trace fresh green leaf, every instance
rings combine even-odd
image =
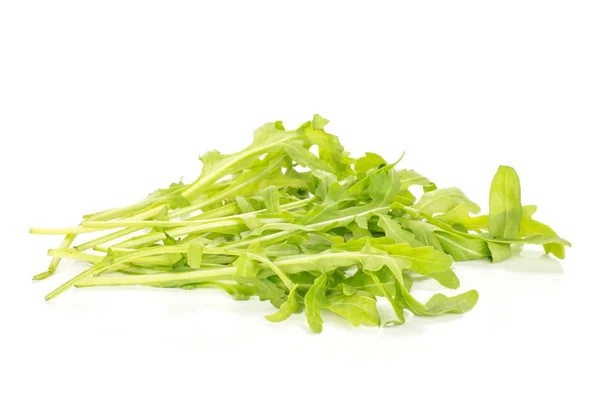
[[[390,217],[386,215],[380,214],[376,214],[379,218],[378,226],[384,230],[386,237],[389,237],[400,243],[409,243],[411,246],[416,247],[422,245],[422,243],[418,241],[413,233],[405,229],[403,229],[401,225]]]
[[[327,303],[326,308],[346,318],[355,328],[361,324],[379,326],[380,320],[376,305],[376,297],[367,292],[358,292],[352,295],[340,294],[335,294],[327,297]]]
[[[506,243],[500,243],[488,242],[487,244],[491,254],[492,262],[500,262],[510,258],[512,253],[510,244]]]
[[[459,189],[452,186],[451,188],[439,189],[425,193],[414,206],[415,209],[431,214],[445,213],[451,210],[461,203],[467,205],[470,212],[476,213],[480,213],[480,207],[467,198],[463,192]]]
[[[530,237],[539,235],[547,237],[559,238],[555,231],[546,225],[531,218],[538,208],[533,205],[523,207],[522,219],[520,227],[519,237]],[[542,244],[547,254],[553,254],[560,259],[564,259],[565,255],[565,245],[571,245],[566,243],[556,242],[550,242]]]
[[[489,220],[489,232],[492,237],[507,238],[517,238],[519,234],[522,215],[521,196],[520,182],[517,173],[513,168],[506,166],[500,166],[492,181],[489,198],[489,207],[490,211]]]
[[[356,160],[354,168],[357,173],[365,173],[373,169],[378,169],[383,166],[387,164],[385,160],[379,155],[374,153],[366,152],[364,156]]]
[[[323,274],[318,278],[316,279],[311,287],[308,291],[305,297],[305,309],[307,321],[312,331],[319,334],[322,330],[323,321],[321,317],[320,310],[327,306],[326,290],[327,290],[327,274]]]
[[[288,318],[297,310],[298,306],[298,302],[296,292],[297,284],[289,293],[286,301],[280,306],[279,310],[272,314],[264,317],[271,322],[282,322]]]
[[[478,259],[490,257],[491,255],[489,248],[484,240],[476,239],[471,239],[462,237],[449,232],[438,230],[435,234],[445,252],[453,257],[457,261],[462,261]]]
[[[402,169],[397,172],[401,182],[400,190],[405,190],[409,189],[412,185],[423,186],[425,193],[436,189],[435,184],[428,179],[419,174],[413,170]]]

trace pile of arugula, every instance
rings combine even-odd
[[[376,305],[378,296],[390,302],[396,317],[384,324],[403,324],[406,310],[420,316],[467,312],[477,303],[478,293],[473,290],[451,297],[438,293],[423,304],[411,295],[413,280],[417,275],[432,278],[446,288],[457,289],[460,282],[451,267],[453,262],[487,258],[499,263],[511,256],[511,244],[538,244],[558,258],[564,258],[564,246],[569,244],[546,225],[531,218],[537,207],[520,205],[520,181],[514,169],[501,165],[492,181],[489,200],[489,215],[477,215],[481,209],[456,187],[438,189],[434,183],[412,170],[397,169],[374,152],[353,160],[335,136],[324,131],[326,120],[316,114],[312,120],[291,131],[285,130],[281,122],[269,123],[255,130],[253,143],[241,152],[226,155],[213,150],[202,156],[203,168],[199,177],[189,184],[177,183],[155,191],[139,203],[86,216],[78,227],[59,229],[32,228],[31,233],[66,235],[61,246],[48,252],[52,259],[49,270],[33,278],[42,279],[52,274],[63,257],[92,263],[90,267],[49,294],[45,300],[52,299],[69,288],[104,285],[138,285],[190,289],[211,287],[223,289],[238,301],[255,296],[268,301],[278,310],[265,318],[276,323],[304,310],[308,324],[315,333],[322,330],[321,310],[327,309],[345,318],[354,326],[382,324]],[[95,232],[95,238],[73,246],[76,236]],[[421,185],[423,194],[418,200],[410,190]]]

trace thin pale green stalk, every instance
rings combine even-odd
[[[286,229],[271,234],[258,236],[252,236],[242,240],[226,244],[222,248],[241,248],[246,247],[255,242],[261,243],[284,239],[299,231],[316,231],[337,224],[342,224],[350,222],[358,216],[389,210],[389,206],[376,208],[356,214],[328,220],[312,224],[302,226],[290,224],[273,225],[273,229]]]
[[[53,257],[48,268],[48,270],[34,276],[32,280],[42,280],[52,275],[56,270],[62,258],[58,256],[53,256]],[[76,235],[66,235],[63,241],[59,247],[59,249],[64,250],[68,249],[76,238]]]
[[[148,275],[118,276],[104,276],[82,279],[77,283],[77,287],[103,286],[124,285],[151,285],[178,282],[185,283],[191,283],[207,281],[222,280],[229,280],[233,278],[236,271],[236,267],[227,267],[223,268],[218,268],[204,269],[187,272],[175,273],[159,273]]]
[[[86,278],[109,271],[114,271],[116,267],[149,256],[161,254],[183,254],[188,251],[189,245],[182,244],[173,246],[159,246],[141,250],[112,259],[109,258],[84,271],[59,287],[46,296],[46,301],[51,300],[68,289],[76,285],[81,281]],[[205,251],[208,254],[225,254],[240,255],[240,252],[216,248],[206,248]]]
[[[105,256],[97,255],[75,251],[59,249],[52,249],[48,251],[48,255],[55,257],[59,257],[65,259],[70,259],[84,261],[88,261],[94,263],[102,261]]]
[[[95,239],[89,241],[81,244],[74,247],[76,250],[81,251],[87,250],[99,245],[109,242],[130,234],[134,233],[140,229],[138,228],[126,228]],[[165,206],[158,206],[148,210],[141,214],[139,214],[126,220],[154,218],[163,210]]]
[[[122,247],[137,247],[151,244],[167,238],[167,234],[173,237],[178,237],[186,234],[210,231],[218,228],[242,226],[245,224],[242,218],[258,215],[267,211],[265,208],[260,210],[243,214],[238,214],[220,219],[216,219],[206,224],[187,226],[177,228],[170,230],[165,233],[160,232],[148,234],[129,239],[118,244],[115,246]],[[300,201],[285,204],[281,206],[281,211],[292,210],[310,203],[312,199],[298,200]],[[205,222],[210,220],[205,220]]]
[[[96,227],[77,226],[75,227],[51,228],[38,228],[36,227],[30,228],[29,234],[48,235],[76,235],[80,234],[96,232],[101,231],[108,229],[115,229],[100,226]]]

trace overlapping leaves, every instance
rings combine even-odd
[[[382,324],[377,305],[381,299],[388,302],[395,316],[383,325],[404,324],[406,311],[421,316],[466,312],[476,304],[479,295],[473,290],[451,296],[437,293],[423,303],[412,294],[414,278],[433,279],[445,288],[458,290],[460,283],[452,268],[453,261],[484,259],[499,263],[512,255],[511,244],[540,244],[550,254],[563,259],[565,246],[570,245],[546,225],[533,219],[536,206],[522,206],[519,178],[513,168],[501,166],[492,182],[489,198],[490,215],[477,215],[481,209],[458,188],[438,188],[433,182],[411,169],[398,169],[378,154],[369,152],[357,159],[351,158],[336,136],[325,131],[327,120],[318,115],[295,130],[286,130],[280,122],[266,124],[255,131],[252,144],[238,153],[227,154],[211,151],[202,155],[203,169],[199,177],[189,185],[179,182],[153,192],[139,203],[86,216],[80,226],[62,229],[32,229],[33,233],[66,234],[60,247],[49,252],[53,259],[48,271],[36,276],[41,279],[53,273],[61,258],[71,258],[93,263],[90,267],[48,295],[49,300],[73,286],[132,285],[190,289],[219,288],[239,301],[255,297],[271,303],[277,310],[266,318],[279,323],[303,311],[309,327],[315,332],[322,331],[324,313],[335,314],[355,325],[378,325]],[[77,235],[100,231],[100,236],[72,247]],[[420,186],[423,193],[418,199],[413,189]]]

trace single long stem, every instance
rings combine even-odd
[[[240,218],[240,217],[249,214],[243,214],[240,216],[236,215],[228,217],[205,220],[166,221],[159,221],[155,220],[151,221],[128,221],[86,222],[81,223],[86,227],[111,228],[133,227],[140,228],[147,228],[160,227],[167,228],[190,227],[199,227],[205,225],[209,225],[222,223],[226,221],[232,221]],[[265,224],[276,223],[286,221],[281,218],[270,218],[259,220]]]
[[[180,257],[173,257],[169,254],[158,254],[160,255],[149,256],[138,259],[135,260],[137,265],[144,267],[156,267],[169,268],[182,258]],[[50,249],[48,252],[49,255],[62,258],[86,261],[94,263],[100,263],[106,256],[92,254],[70,250],[54,249]],[[134,252],[138,250],[132,249]]]
[[[94,262],[92,263],[100,262],[104,257],[100,255],[96,255],[80,252],[72,251],[61,249],[51,249],[48,251],[48,255],[55,257],[85,261]]]
[[[108,210],[97,213],[84,216],[84,220],[109,220],[123,217],[130,214],[135,213],[154,204],[158,201],[160,201],[160,198],[153,199],[149,198],[141,201],[132,205],[121,208]]]
[[[90,233],[104,230],[109,229],[113,229],[115,228],[97,227],[76,226],[76,227],[50,228],[38,228],[36,227],[30,228],[29,232],[30,234],[49,235],[74,235],[86,233]]]
[[[204,269],[187,272],[177,273],[159,273],[148,275],[114,276],[103,276],[84,279],[77,283],[78,287],[100,286],[123,285],[147,285],[171,282],[182,282],[191,283],[218,280],[228,280],[232,278],[236,271],[236,267],[227,267],[221,268]]]

